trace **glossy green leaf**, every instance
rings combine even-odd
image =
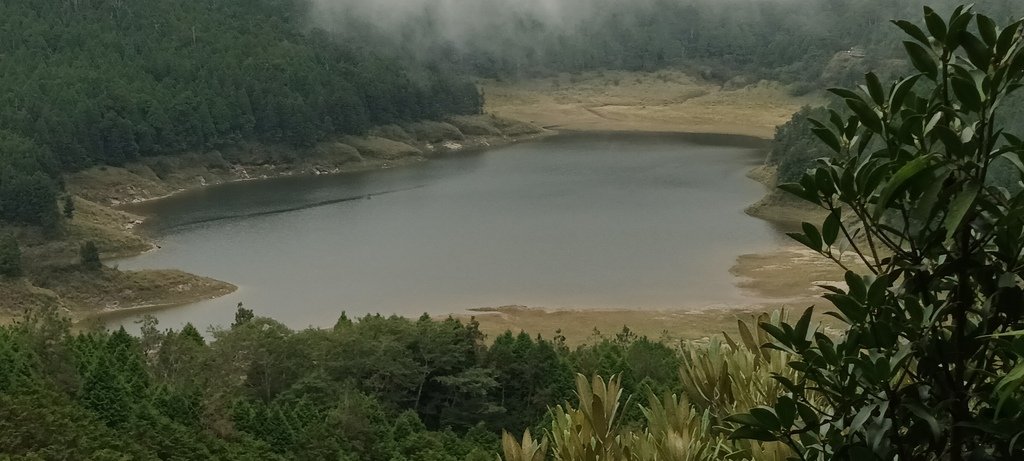
[[[919,74],[900,80],[894,87],[891,93],[889,103],[891,113],[892,112],[899,112],[903,105],[907,97],[911,94],[917,82],[922,76]]]
[[[901,28],[906,33],[920,43],[925,45],[929,44],[928,36],[916,25],[906,20],[896,20],[891,22]]]
[[[1000,32],[996,47],[996,53],[1000,56],[1005,56],[1010,50],[1017,37],[1018,30],[1022,25],[1022,21],[1017,21],[1006,27]]]
[[[848,429],[851,432],[859,431],[872,415],[874,411],[878,408],[878,404],[872,404],[863,407],[859,410],[852,420]]]
[[[807,427],[814,427],[818,426],[820,422],[820,418],[817,411],[805,403],[801,402],[797,402],[797,411]]]
[[[749,413],[758,421],[760,427],[771,431],[775,431],[781,429],[781,423],[773,408],[760,406],[749,409]]]
[[[845,100],[848,99],[861,100],[861,95],[851,90],[844,88],[828,88],[827,91],[836,95]]]
[[[733,440],[755,440],[768,442],[777,440],[777,437],[769,431],[748,426],[744,426],[735,430],[730,434],[729,438]]]
[[[828,300],[852,323],[862,322],[866,317],[866,311],[862,305],[851,297],[846,295],[830,294],[826,294],[821,296]]]
[[[838,189],[834,179],[829,173],[830,171],[825,168],[818,168],[814,174],[816,185],[821,195],[828,197],[837,193]]]
[[[876,111],[870,107],[867,103],[860,99],[846,99],[847,106],[857,115],[860,122],[865,126],[874,131],[879,132],[883,132],[883,124],[882,120]]]
[[[842,151],[841,143],[837,135],[830,129],[823,126],[812,128],[812,133],[835,153],[838,153]]]
[[[865,80],[868,93],[877,106],[881,106],[885,104],[885,93],[880,80],[874,72],[869,72],[865,74]]]
[[[739,413],[730,415],[724,418],[724,421],[738,424],[746,426],[760,426],[760,422],[755,417],[748,413]]]
[[[950,50],[954,50],[961,46],[959,38],[961,33],[966,30],[974,15],[969,13],[961,14],[954,13],[949,23],[946,39],[944,41],[946,48]]]
[[[976,17],[978,29],[982,38],[988,46],[995,46],[997,43],[999,38],[996,24],[992,19],[987,16],[979,14]]]
[[[931,165],[932,160],[931,155],[926,155],[917,158],[906,164],[896,172],[886,184],[879,195],[878,201],[875,205],[875,210],[873,215],[876,219],[880,218],[888,208],[896,194],[902,191],[907,182],[928,169]]]
[[[924,15],[926,26],[930,34],[940,42],[944,41],[946,36],[947,30],[944,20],[931,8],[925,5],[924,10]]]
[[[967,214],[972,207],[980,189],[979,185],[972,183],[965,186],[963,190],[955,196],[950,205],[944,224],[946,231],[946,240],[952,238],[959,230]]]
[[[822,226],[822,235],[823,241],[826,246],[832,246],[838,238],[841,226],[841,221],[838,212],[833,211],[825,219]]]
[[[781,190],[809,202],[817,204],[819,201],[816,194],[808,192],[804,187],[799,184],[793,183],[787,183],[776,186]]]
[[[916,42],[905,41],[904,46],[915,68],[923,74],[935,80],[938,73],[938,66],[932,53]]]
[[[822,251],[823,247],[823,239],[817,228],[810,223],[804,222],[801,225],[806,240],[798,240],[809,248],[816,251]]]
[[[916,403],[910,403],[905,405],[916,417],[926,423],[933,438],[933,440],[937,440],[941,436],[941,432],[939,424],[932,411],[931,411]]]
[[[858,300],[865,300],[867,296],[867,286],[863,278],[859,275],[852,271],[848,271],[843,275],[848,288],[848,294]]]
[[[972,33],[964,31],[961,35],[961,42],[966,52],[971,63],[982,70],[986,70],[990,65],[992,61],[992,50],[980,39]]]
[[[794,328],[795,340],[804,341],[807,337],[814,308],[812,307],[806,309]]]
[[[980,89],[976,87],[973,81],[966,80],[955,75],[951,80],[951,85],[956,98],[962,103],[964,108],[970,111],[977,112],[981,111],[983,102]]]
[[[792,398],[785,396],[780,396],[775,406],[775,412],[778,418],[781,428],[785,429],[793,426],[796,418],[796,405]]]

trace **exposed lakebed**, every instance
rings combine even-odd
[[[762,143],[744,138],[717,136],[589,133],[564,135],[480,152],[456,154],[401,168],[330,176],[292,177],[212,186],[137,205],[131,211],[149,216],[144,228],[162,248],[118,263],[121,269],[175,268],[237,284],[240,290],[222,298],[151,312],[163,327],[229,325],[238,302],[294,327],[331,326],[343,310],[353,317],[371,313],[408,315],[458,313],[470,308],[515,304],[553,308],[598,308],[690,309],[756,302],[737,288],[729,270],[738,255],[775,248],[782,239],[769,223],[744,215],[743,208],[761,197],[765,188],[744,174],[764,159]],[[135,314],[109,318],[110,327],[135,321]]]

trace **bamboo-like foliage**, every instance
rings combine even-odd
[[[553,419],[550,435],[554,460],[596,461],[629,460],[630,434],[620,434],[619,421],[622,390],[619,376],[613,376],[606,382],[599,376],[595,376],[590,383],[583,375],[577,375],[576,382],[579,405],[575,409],[568,404],[553,409]]]
[[[502,441],[503,451],[505,455],[505,461],[545,461],[549,445],[547,438],[543,437],[539,440],[534,439],[528,428],[524,434],[521,445],[512,435],[507,432],[503,433]],[[501,461],[500,455],[497,460]]]
[[[504,461],[709,461],[718,460],[783,461],[793,454],[784,444],[728,439],[730,428],[724,427],[724,418],[736,412],[774,403],[781,390],[771,374],[782,373],[785,377],[794,372],[786,366],[785,352],[760,349],[758,342],[768,340],[740,321],[740,344],[729,338],[715,338],[705,343],[688,343],[683,346],[683,364],[678,372],[685,391],[683,395],[666,394],[660,397],[648,392],[647,402],[641,409],[646,424],[642,428],[626,429],[620,426],[619,419],[629,399],[624,403],[619,377],[614,376],[606,381],[599,376],[590,379],[578,374],[576,381],[578,404],[574,406],[568,403],[552,408],[552,422],[547,438],[538,443],[528,431],[520,443],[507,433],[503,436]],[[778,313],[771,316],[763,315],[757,321],[777,323],[783,320],[784,314]],[[550,452],[546,451],[546,444],[550,441]]]
[[[739,320],[740,343],[725,334],[724,339],[712,337],[705,346],[690,345],[682,350],[683,365],[679,372],[685,395],[693,405],[702,410],[709,410],[714,414],[724,416],[759,405],[774,404],[776,397],[786,391],[772,375],[794,378],[797,372],[787,366],[786,353],[772,349],[760,348],[770,340],[760,328],[750,329],[744,321]],[[787,319],[783,312],[776,311],[772,314],[762,314],[755,319],[757,324],[762,323],[778,324]]]
[[[666,395],[660,398],[649,395],[648,407],[642,409],[648,424],[647,430],[637,440],[635,451],[637,460],[657,460],[690,461],[717,459],[723,459],[735,451],[721,433],[713,429],[714,419],[709,410],[700,411],[683,398],[676,395]]]

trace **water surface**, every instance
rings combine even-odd
[[[761,149],[726,139],[671,135],[579,134],[442,158],[407,167],[338,176],[296,177],[215,186],[136,206],[133,211],[151,216],[146,225],[162,249],[118,262],[121,269],[174,268],[235,283],[240,290],[226,297],[154,313],[163,327],[177,327],[189,321],[201,327],[230,324],[237,302],[296,328],[332,325],[343,310],[351,316],[372,313],[411,315],[459,312],[469,308],[517,304],[553,308],[693,308],[751,302],[736,286],[728,271],[738,255],[773,247],[780,237],[768,224],[743,214],[743,208],[761,197],[764,188],[744,175],[764,158]],[[112,326],[134,322],[132,316],[110,320]]]

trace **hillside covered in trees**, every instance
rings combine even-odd
[[[73,334],[59,318],[41,313],[16,325],[0,327],[0,454],[20,459],[241,459],[446,460],[494,460],[502,428],[518,431],[544,423],[548,405],[572,398],[574,373],[597,374],[625,373],[622,381],[632,393],[651,387],[660,392],[677,391],[676,369],[681,359],[671,347],[626,333],[572,351],[561,342],[536,339],[524,334],[498,336],[488,345],[474,323],[370,316],[354,322],[342,316],[333,329],[293,331],[272,320],[253,316],[251,311],[239,308],[234,325],[206,339],[190,325],[179,331],[160,331],[153,323],[145,324],[140,338],[122,331]],[[633,421],[643,417],[636,408],[625,416]]]
[[[339,41],[305,27],[306,7],[302,1],[222,0],[211,2],[126,1],[108,0],[58,1],[17,0],[0,3],[0,146],[0,220],[52,227],[57,218],[56,195],[60,185],[59,173],[95,165],[120,165],[143,156],[209,149],[246,140],[305,147],[333,135],[361,133],[370,126],[480,112],[482,100],[474,84],[445,70],[445,66],[418,66],[384,56],[377,46],[364,41]]]

